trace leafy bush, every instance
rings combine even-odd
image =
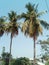
[[[31,65],[30,60],[28,58],[24,57],[23,58],[21,57],[22,58],[17,58],[17,59],[12,61],[11,64],[12,65]]]

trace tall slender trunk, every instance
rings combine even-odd
[[[12,42],[12,35],[11,33],[11,37],[10,46],[10,52],[9,61],[9,65],[10,65],[11,58],[11,54]]]
[[[35,39],[35,35],[34,38],[34,65],[35,65],[36,61],[36,46]]]

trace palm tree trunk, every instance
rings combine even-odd
[[[35,39],[35,35],[34,38],[34,65],[35,65],[36,61],[36,46]]]
[[[10,48],[10,52],[9,61],[9,65],[10,65],[11,58],[11,54],[12,42],[12,35],[11,33],[11,37]]]

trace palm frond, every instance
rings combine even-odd
[[[44,28],[49,29],[49,25],[46,21],[40,20],[40,22]]]
[[[28,21],[30,20],[27,20],[23,23],[21,31],[24,32],[25,35],[29,33],[29,28],[28,30],[29,26],[29,22]]]
[[[0,17],[0,37],[4,34],[5,24],[4,25],[5,21],[4,18]]]
[[[22,13],[21,16],[22,17],[20,18],[29,19],[29,14]]]
[[[41,26],[39,26],[38,29],[38,30],[41,35],[43,31]]]
[[[16,22],[17,20],[16,12],[12,11],[9,13],[8,12],[9,19],[12,23],[13,21]]]
[[[26,4],[26,7],[28,11],[29,12],[34,11],[34,8],[35,4],[31,5],[33,4],[30,3]]]
[[[35,12],[38,13],[38,9],[37,9],[39,4],[38,3],[35,7]]]
[[[47,13],[47,11],[43,11],[39,13],[38,12],[37,17],[38,17],[46,13]]]
[[[3,18],[0,18],[0,25],[3,25],[5,21]]]
[[[37,38],[38,35],[39,35],[39,33],[42,34],[42,32],[43,31],[41,26],[42,23],[43,27],[48,28],[49,27],[49,24],[45,22],[45,21],[38,19],[38,16],[39,16],[46,13],[46,11],[41,12],[39,14],[38,11],[36,10],[38,6],[38,5],[35,7],[35,4],[33,5],[31,3],[26,4],[26,9],[27,9],[27,12],[26,13],[22,13],[21,18],[24,18],[25,19],[25,22],[23,23],[23,25],[22,25],[22,32],[24,32],[24,34],[28,34],[30,37],[34,37],[35,36]],[[26,21],[28,21],[28,23]],[[28,24],[29,23],[29,25]],[[27,24],[27,25],[26,24]]]
[[[18,26],[17,22],[15,23],[9,22],[6,27],[5,30],[5,31],[7,34],[10,33],[12,34],[12,37],[16,35],[18,35]]]

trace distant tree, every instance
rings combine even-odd
[[[1,57],[4,65],[9,65],[9,59],[10,53],[6,52],[5,53],[5,48],[4,46],[2,52]],[[12,54],[11,57],[12,59]]]
[[[41,59],[42,57],[42,60],[44,60],[48,61],[49,59],[49,38],[46,40],[42,40],[44,41],[40,40],[39,42],[41,46],[42,54],[40,55],[42,55]]]
[[[6,52],[5,52],[3,53],[2,54],[2,59],[4,63],[4,65],[9,65],[9,59],[10,53]],[[12,59],[12,56],[11,57]]]
[[[2,54],[2,59],[4,63],[4,65],[9,65],[9,61],[10,53],[6,52]],[[11,58],[12,60],[12,56],[11,54]]]

